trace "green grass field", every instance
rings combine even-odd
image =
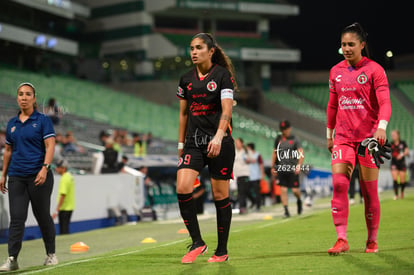
[[[185,253],[189,238],[176,232],[185,226],[180,221],[158,222],[143,222],[136,224],[57,237],[57,254],[61,264],[51,267],[38,266],[43,262],[44,256],[43,243],[39,240],[24,242],[19,262],[22,269],[14,274],[157,274],[326,274],[414,274],[414,196],[410,187],[404,200],[393,201],[391,192],[381,193],[381,221],[378,241],[380,250],[379,254],[364,254],[366,230],[363,212],[363,205],[359,204],[350,207],[348,234],[350,252],[336,257],[327,255],[327,249],[334,244],[336,237],[329,208],[329,199],[319,200],[312,209],[305,209],[304,215],[285,220],[281,218],[281,205],[266,208],[264,212],[251,214],[244,216],[234,215],[229,244],[230,261],[225,263],[207,263],[207,259],[214,251],[216,243],[215,220],[214,216],[203,218],[200,222],[204,238],[210,248],[209,254],[198,258],[195,264],[184,265],[179,262]],[[69,254],[69,246],[78,241],[82,241],[90,246],[89,252],[82,254]],[[157,243],[141,244],[141,240],[147,237],[157,239]],[[0,247],[1,254],[6,258],[7,247],[3,243]],[[273,220],[263,220],[264,215],[273,214]],[[297,210],[292,203],[291,214]]]

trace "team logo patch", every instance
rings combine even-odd
[[[215,91],[217,88],[217,84],[214,80],[210,80],[212,81],[208,82],[207,87],[207,89],[211,92]]]
[[[184,90],[179,86],[178,85],[177,94],[177,95],[182,97],[183,95],[184,97]]]
[[[333,83],[330,79],[329,81],[329,89],[333,89],[334,88]]]
[[[368,81],[368,77],[366,76],[364,72],[362,72],[357,78],[357,82],[362,85],[363,84],[364,84]]]
[[[16,127],[17,126],[13,126],[11,129],[11,133],[13,133],[15,131]]]
[[[37,123],[33,123],[32,126],[34,128],[35,128],[39,125]]]
[[[192,90],[192,83],[189,83],[187,86],[187,90],[190,91]]]
[[[342,75],[338,75],[335,79],[336,82],[341,82],[341,79]]]

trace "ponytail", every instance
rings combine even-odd
[[[212,62],[226,68],[230,73],[233,80],[234,90],[237,91],[238,87],[235,76],[235,70],[231,60],[224,52],[224,51],[217,43],[214,37],[209,33],[198,33],[191,39],[199,38],[203,40],[207,45],[209,49],[214,48],[214,52],[212,58]]]
[[[370,58],[368,47],[367,38],[368,34],[369,33],[365,32],[360,23],[356,22],[344,28],[341,34],[341,38],[345,33],[353,33],[357,35],[359,40],[362,42],[365,42],[365,46],[363,50],[362,51],[362,55],[367,57]]]

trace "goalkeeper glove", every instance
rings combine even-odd
[[[374,159],[375,163],[378,168],[380,168],[380,164],[384,163],[383,157],[387,159],[391,159],[391,146],[389,142],[387,140],[386,143],[382,146],[380,146],[378,142],[375,138],[365,138],[361,143],[358,149],[358,155],[362,156],[363,158],[365,155],[365,149],[367,148],[369,153]]]

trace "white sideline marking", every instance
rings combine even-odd
[[[186,239],[181,239],[183,240],[179,240],[164,244],[163,244],[156,246],[145,248],[131,251],[107,256],[100,256],[86,259],[76,260],[72,262],[69,262],[52,266],[38,270],[23,272],[19,274],[34,274],[43,272],[48,271],[62,267],[68,266],[81,263],[90,262],[101,259],[116,257],[123,256],[131,254],[138,253],[148,250],[159,248],[172,245],[186,241],[188,240]]]
[[[138,253],[149,250],[163,247],[168,246],[187,241],[187,239],[183,239],[175,241],[156,246],[140,249],[108,256],[100,256],[86,259],[76,260],[72,262],[69,262],[61,264],[38,270],[23,272],[19,274],[34,274],[52,270],[62,267],[68,266],[81,263],[90,262],[97,260],[108,258],[117,257]],[[282,220],[278,220],[268,223],[261,225],[256,226],[256,228],[263,228],[292,221],[294,219],[284,219]],[[241,229],[232,230],[231,233],[236,233],[241,232],[246,230],[250,230],[253,228],[239,228]]]

